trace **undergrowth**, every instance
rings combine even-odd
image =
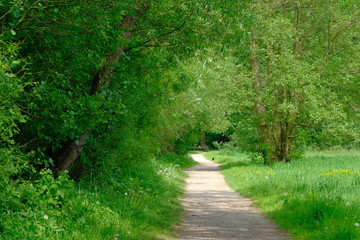
[[[169,155],[144,161],[118,161],[118,154],[113,154],[103,166],[110,166],[99,170],[96,176],[90,176],[77,182],[70,181],[66,173],[55,178],[49,170],[42,170],[36,180],[0,182],[2,189],[0,195],[0,239],[62,239],[94,240],[105,239],[118,240],[161,239],[172,235],[172,226],[178,223],[181,210],[178,198],[182,192],[185,175],[181,169],[191,166],[194,162],[188,157],[184,156]]]
[[[315,151],[306,153],[303,159],[288,163],[277,163],[267,166],[250,159],[246,154],[233,151],[218,151],[205,154],[208,159],[213,159],[222,164],[223,172],[229,185],[243,196],[253,199],[255,204],[259,207],[273,219],[279,223],[280,227],[286,229],[296,238],[306,240],[360,240],[360,151]]]

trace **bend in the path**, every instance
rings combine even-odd
[[[200,154],[193,154],[192,157],[200,164],[187,170],[188,176],[186,190],[182,202],[184,207],[183,224],[176,228],[178,235],[177,240],[236,240],[240,239],[253,240],[289,240],[290,238],[282,231],[278,229],[276,224],[267,219],[259,210],[254,207],[250,200],[242,197],[228,187],[220,170],[217,164],[207,160]]]

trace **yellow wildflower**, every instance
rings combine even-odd
[[[360,174],[360,171],[347,169],[335,169],[330,171],[329,171],[322,174],[320,175],[329,175],[327,176],[332,175],[355,175]]]

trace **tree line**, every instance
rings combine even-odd
[[[257,153],[267,163],[274,161],[290,161],[298,156],[302,147],[310,145],[340,145],[356,143],[359,131],[357,124],[358,115],[359,33],[359,5],[357,1],[299,0],[206,2],[202,1],[139,1],[131,0],[121,1],[33,0],[27,1],[18,0],[0,2],[1,115],[0,122],[0,148],[3,165],[1,172],[4,180],[14,175],[21,176],[33,174],[23,166],[38,170],[49,167],[56,174],[74,167],[75,175],[101,164],[101,159],[112,147],[121,146],[125,159],[160,154],[167,151],[185,151],[197,144],[203,133],[221,133],[229,137],[241,149]]]

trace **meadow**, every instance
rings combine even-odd
[[[172,227],[179,222],[181,207],[178,199],[183,192],[185,174],[182,169],[193,165],[194,161],[187,156],[167,155],[146,160],[118,161],[120,154],[116,152],[105,161],[109,165],[98,168],[96,172],[77,182],[70,181],[65,173],[55,179],[49,170],[42,171],[39,180],[35,182],[24,182],[20,184],[6,187],[4,191],[0,193],[0,199],[11,199],[11,201],[0,201],[0,209],[2,209],[0,216],[0,239],[19,240],[27,239],[92,240],[106,239],[113,240],[135,240],[144,239],[148,240],[163,239],[173,235]]]
[[[259,161],[252,159],[247,155],[233,150],[222,150],[205,153],[206,157],[220,163],[227,182],[232,188],[243,196],[252,199],[257,206],[272,219],[278,223],[281,228],[286,229],[295,239],[310,240],[353,240],[360,239],[360,151],[352,150],[326,151],[307,151],[303,158],[289,163],[276,163],[269,165],[265,165]]]

